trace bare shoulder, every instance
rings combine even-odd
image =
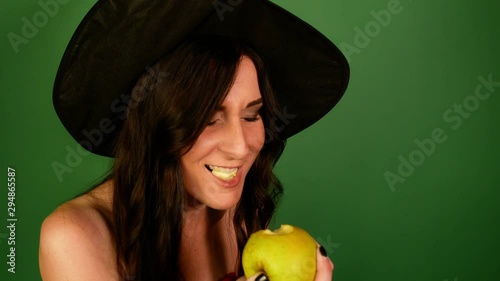
[[[102,201],[86,195],[76,198],[63,204],[45,219],[41,227],[39,255],[40,270],[43,280],[47,281],[70,280],[119,280],[116,270],[116,260],[110,226],[110,217],[105,207],[98,204]]]

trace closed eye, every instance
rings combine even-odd
[[[249,122],[255,122],[259,120],[260,120],[260,116],[258,114],[257,116],[249,117],[242,118],[246,121]]]
[[[255,109],[257,109],[258,110],[251,112],[249,112],[248,117],[244,117],[243,119],[248,122],[255,122],[261,119],[262,107],[262,103],[256,105],[259,107]]]
[[[216,119],[207,123],[207,126],[212,126],[216,124],[218,120],[219,119]]]

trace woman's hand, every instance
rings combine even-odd
[[[332,279],[333,272],[334,268],[334,265],[332,261],[328,258],[327,253],[323,246],[322,246],[318,243],[317,242],[318,247],[317,252],[317,267],[315,279],[314,281],[331,281]]]
[[[331,281],[334,267],[334,265],[328,257],[325,249],[321,245],[317,243],[318,247],[317,248],[317,260],[316,273],[314,281]],[[267,278],[264,273],[259,273],[252,276],[247,279],[245,277],[241,277],[236,281],[274,281]]]

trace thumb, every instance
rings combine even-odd
[[[260,272],[252,276],[250,276],[247,280],[244,276],[237,279],[236,281],[269,281],[269,280],[265,274],[261,272]]]
[[[330,259],[329,259],[325,249],[321,245],[317,243],[318,247],[317,252],[317,269],[315,279],[315,281],[319,281],[332,280],[334,265]]]

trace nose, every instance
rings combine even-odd
[[[221,139],[219,143],[219,149],[230,158],[235,160],[244,159],[248,155],[249,151],[249,145],[246,133],[242,125],[239,121],[227,122],[222,133]]]

